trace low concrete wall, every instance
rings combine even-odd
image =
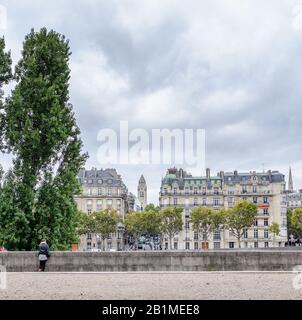
[[[119,271],[211,271],[252,270],[278,270],[291,271],[294,266],[298,265],[302,265],[302,250],[220,250],[218,251],[208,250],[197,252],[169,251],[151,252],[153,251],[139,252],[52,252],[51,257],[47,263],[46,271],[58,271],[62,272],[79,271],[104,271],[108,272]],[[5,252],[0,254],[0,264],[6,266],[8,272],[28,272],[37,271],[38,265],[37,252]]]

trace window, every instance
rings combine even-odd
[[[258,222],[257,218],[254,222],[254,227],[257,227],[258,226]]]
[[[229,242],[229,248],[234,248],[234,242]]]
[[[205,195],[206,195],[206,188],[204,186],[202,189],[202,194]]]
[[[214,242],[214,249],[220,249],[220,242]]]
[[[173,201],[174,201],[174,205],[177,205],[177,198],[174,198]]]
[[[233,204],[233,197],[228,197],[228,204]]]
[[[112,195],[112,190],[113,189],[109,188],[107,190],[107,195],[110,196]]]
[[[198,206],[198,199],[196,198],[194,198],[194,206]]]
[[[205,206],[206,206],[206,198],[203,198],[202,201],[202,205]]]
[[[258,201],[257,197],[253,197],[253,202],[255,203],[259,202]]]
[[[264,226],[268,226],[268,218],[264,218]]]
[[[178,248],[178,242],[174,242],[174,250],[177,250]]]
[[[264,243],[266,249],[267,248],[269,247],[269,243],[267,242]]]
[[[102,200],[97,200],[97,208],[98,210],[102,209]]]
[[[168,242],[166,242],[165,245],[165,250],[168,250]]]
[[[214,190],[214,194],[216,195],[220,194],[219,193],[218,187],[215,187]]]
[[[194,250],[198,250],[198,242],[194,242]]]
[[[265,215],[269,215],[268,208],[264,208],[263,211],[264,216]]]
[[[186,219],[185,226],[185,227],[187,230],[190,229],[190,225],[188,219]]]
[[[245,248],[248,248],[248,242],[244,242]]]
[[[190,242],[186,242],[186,250],[190,250]]]
[[[258,242],[254,242],[254,248],[258,248]]]
[[[91,250],[91,242],[87,242],[87,250]]]
[[[258,237],[258,229],[254,229],[254,238],[257,239]]]
[[[109,209],[112,205],[112,199],[107,199],[107,207],[109,207]]]
[[[174,188],[173,191],[174,195],[178,194],[177,193],[177,188]]]
[[[267,229],[265,229],[264,232],[264,238],[268,239],[269,237],[269,233]]]
[[[198,232],[196,231],[194,231],[194,240],[198,240],[199,236],[198,238]]]
[[[243,238],[248,238],[248,230],[249,229],[245,228],[243,234]]]
[[[252,188],[253,193],[256,193],[257,192],[257,188],[258,187],[254,186]]]
[[[87,209],[87,213],[90,214],[92,213],[92,209]]]
[[[102,195],[102,189],[100,188],[98,188],[98,195]]]
[[[91,233],[88,233],[87,236],[87,240],[91,240],[92,238],[92,237]]]
[[[97,243],[97,249],[99,249],[100,251],[101,247],[101,242],[99,240]]]
[[[263,197],[263,203],[268,203],[268,197]]]
[[[185,187],[185,194],[189,194],[189,188],[187,187]]]
[[[219,199],[218,198],[214,198],[214,206],[219,206]]]
[[[220,230],[215,230],[214,233],[213,237],[215,241],[216,240],[221,240],[221,235]]]
[[[197,187],[194,187],[194,193],[196,196],[197,192]]]

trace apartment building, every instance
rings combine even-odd
[[[161,208],[172,206],[183,208],[183,215],[184,229],[175,238],[173,244],[174,249],[185,249],[190,250],[202,248],[212,248],[216,249],[225,248],[237,248],[238,244],[236,239],[230,230],[216,230],[207,241],[200,239],[198,235],[189,222],[190,214],[192,208],[200,206],[210,207],[217,211],[223,208],[230,208],[239,200],[251,201],[257,204],[258,208],[258,213],[254,225],[246,230],[241,243],[241,247],[251,248],[279,246],[284,246],[287,239],[286,216],[281,210],[282,196],[285,189],[285,176],[277,171],[257,172],[251,172],[241,173],[235,170],[234,172],[219,172],[216,176],[212,176],[209,169],[206,170],[206,176],[193,176],[182,169],[171,168],[167,171],[166,176],[162,179],[159,200]],[[269,231],[269,227],[272,222],[277,222],[281,228],[281,232],[279,236],[275,237],[275,241]],[[166,241],[165,246],[169,245]]]
[[[115,209],[117,213],[123,220],[128,210],[129,201],[127,188],[123,182],[121,176],[117,173],[116,169],[105,169],[97,170],[95,167],[90,170],[82,169],[77,176],[82,188],[82,192],[74,198],[76,202],[79,210],[88,214],[109,208]],[[124,232],[123,225],[119,223],[116,233],[111,235],[106,242],[107,250],[123,250],[127,243],[126,239],[124,237]],[[88,234],[82,236],[80,241],[79,250],[90,251],[101,250],[102,246],[101,239],[97,234]]]

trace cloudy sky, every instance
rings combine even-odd
[[[150,130],[154,128],[204,128],[206,132],[206,164],[215,174],[220,170],[231,171],[235,169],[244,171],[269,169],[281,171],[287,175],[289,164],[293,169],[295,188],[302,188],[302,1],[280,0],[203,0],[117,0],[55,0],[51,1],[39,0],[0,0],[0,32],[5,35],[7,47],[11,49],[14,63],[18,61],[24,37],[32,27],[38,30],[42,27],[52,28],[69,38],[72,52],[71,63],[71,98],[86,150],[91,154],[86,168],[103,166],[97,161],[97,154],[100,144],[97,140],[98,131],[103,128],[118,129],[120,120],[129,121],[129,127]],[[144,174],[149,188],[149,201],[157,203],[160,180],[168,165],[111,165],[118,169],[130,191],[135,192],[139,175]],[[9,167],[9,158],[0,155],[0,161],[5,167]]]

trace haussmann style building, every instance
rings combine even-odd
[[[162,179],[159,199],[160,207],[162,208],[174,206],[183,208],[183,217],[184,229],[174,238],[173,245],[173,249],[185,249],[190,250],[204,248],[212,248],[216,249],[225,248],[238,248],[237,240],[230,230],[217,230],[209,237],[207,242],[200,239],[197,232],[193,230],[189,220],[191,209],[199,206],[210,207],[217,211],[223,208],[230,208],[239,200],[244,200],[254,202],[258,208],[258,213],[254,225],[245,231],[241,244],[241,248],[255,248],[279,246],[283,247],[287,241],[287,227],[286,212],[281,211],[282,198],[285,188],[285,179],[284,175],[277,171],[257,172],[219,172],[216,176],[212,176],[209,169],[206,170],[206,176],[193,176],[182,169],[171,168],[167,170],[166,176]],[[279,223],[281,231],[280,235],[273,238],[269,231],[269,227],[272,222]],[[168,248],[168,241],[165,241],[164,246]]]

